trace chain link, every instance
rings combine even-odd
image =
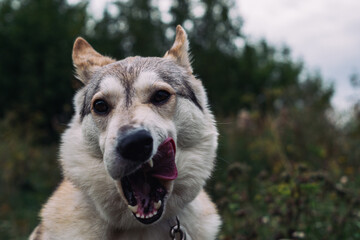
[[[181,240],[186,240],[186,233],[181,229],[180,222],[178,218],[179,217],[176,217],[176,221],[177,223],[173,226],[170,228],[170,236],[172,240],[177,240],[176,235],[177,237],[177,233],[179,235],[180,239]]]

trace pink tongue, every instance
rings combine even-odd
[[[149,173],[150,175],[159,179],[168,180],[173,180],[177,178],[178,174],[175,162],[175,155],[176,149],[175,144],[173,139],[169,137],[158,147],[158,149],[157,153],[153,158],[154,167],[149,169]]]

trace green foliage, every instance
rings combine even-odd
[[[305,169],[300,165],[294,164],[291,174],[287,171],[281,171],[279,175],[272,172],[263,171],[256,175],[250,170],[244,171],[234,163],[228,167],[227,181],[218,181],[215,186],[216,196],[220,196],[217,201],[224,223],[220,239],[359,239],[360,235],[356,234],[360,221],[359,214],[360,204],[358,191],[347,183],[338,182],[322,172]]]
[[[47,140],[54,138],[56,130],[54,126],[57,122],[64,122],[71,111],[70,100],[74,92],[72,80],[71,48],[75,37],[83,32],[87,18],[86,11],[86,5],[68,6],[65,0],[25,0],[19,1],[5,0],[0,3],[0,72],[1,76],[0,87],[0,100],[3,104],[0,110],[0,116],[4,116],[8,111],[16,111],[19,117],[17,120],[31,120],[34,128],[45,129],[49,135]]]
[[[60,178],[60,169],[56,163],[57,155],[57,145],[51,145],[43,146],[35,143],[38,138],[37,133],[28,129],[26,126],[13,128],[12,125],[15,116],[9,115],[0,122],[0,137],[2,140],[0,143],[0,167],[1,171],[0,180],[0,239],[27,239],[31,231],[38,223],[38,215],[40,207],[46,200],[59,182]]]
[[[249,112],[244,110],[234,119],[225,119],[219,122],[221,137],[217,169],[209,189],[216,201],[224,221],[221,239],[360,239],[360,235],[355,234],[358,230],[360,219],[360,193],[357,186],[360,179],[356,173],[360,168],[360,163],[352,160],[358,153],[348,147],[358,143],[359,138],[349,138],[348,132],[332,123],[326,116],[325,107],[321,113],[317,107],[324,98],[320,97],[317,101],[313,101],[314,105],[309,104],[299,108],[296,104],[282,109],[278,114],[263,117],[256,111]],[[309,91],[302,92],[304,100],[310,98],[314,100],[313,92]],[[305,81],[298,91],[305,88],[312,88]]]
[[[151,5],[149,0],[142,0],[140,1],[131,0],[127,1],[118,1],[113,4],[118,10],[118,14],[110,14],[106,8],[104,12],[104,18],[97,22],[90,36],[90,39],[96,49],[107,54],[110,54],[118,59],[124,58],[128,56],[136,55],[147,56],[162,56],[166,51],[166,45],[170,45],[165,37],[164,32],[165,34],[164,24],[160,21],[160,10]]]

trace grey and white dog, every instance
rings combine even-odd
[[[75,94],[74,103],[76,112],[68,128],[62,137],[60,160],[64,178],[61,184],[42,209],[40,222],[29,238],[33,240],[50,239],[132,239],[170,239],[169,232],[177,217],[180,221],[182,231],[186,233],[187,239],[200,240],[215,239],[221,222],[215,206],[208,197],[203,188],[213,169],[216,153],[218,135],[213,116],[209,109],[206,95],[202,82],[194,77],[189,59],[187,35],[180,25],[176,29],[176,39],[171,49],[162,57],[129,57],[118,62],[97,52],[82,38],[76,39],[72,55],[78,78],[85,85]]]

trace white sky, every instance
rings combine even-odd
[[[256,41],[263,37],[272,44],[280,47],[286,44],[292,51],[294,59],[303,59],[309,71],[319,70],[322,74],[326,82],[335,84],[335,95],[332,102],[336,109],[341,111],[349,109],[356,101],[360,99],[360,89],[353,89],[349,82],[349,78],[352,73],[360,73],[360,0],[300,0],[296,1],[292,0],[236,0],[239,12],[245,22],[242,30],[251,40]],[[90,11],[97,17],[101,17],[102,11],[106,3],[110,3],[112,0],[92,0],[90,6]],[[158,0],[154,2],[160,3],[162,11],[166,11],[169,5],[169,0]],[[67,0],[71,3],[79,2],[81,0]]]
[[[316,70],[320,70],[326,81],[335,83],[335,95],[332,102],[337,110],[348,110],[354,102],[360,99],[360,89],[353,89],[349,81],[349,76],[353,73],[360,73],[360,0],[303,0],[299,1],[283,0],[238,0],[238,9],[245,22],[243,28],[244,35],[250,35],[250,39],[256,40],[263,37],[276,46],[280,46],[284,44],[288,45],[291,49],[295,58],[300,58],[304,60],[308,70],[312,71]]]

